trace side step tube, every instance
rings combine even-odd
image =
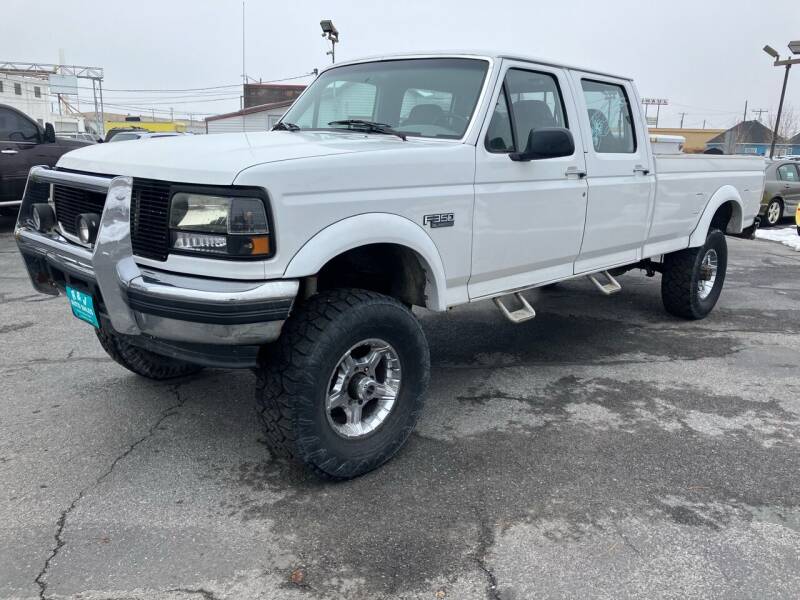
[[[510,312],[503,302],[501,297],[495,297],[493,300],[496,305],[509,321],[513,323],[518,324],[532,319],[536,316],[536,312],[520,292],[512,294],[523,307]]]
[[[599,291],[605,295],[610,295],[619,292],[622,288],[621,284],[607,271],[603,271],[601,272],[587,275],[587,278],[597,287]],[[606,279],[606,283],[601,283],[596,276],[601,275]]]

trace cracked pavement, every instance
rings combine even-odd
[[[299,467],[273,460],[261,441],[252,401],[254,376],[246,371],[207,370],[193,378],[163,383],[140,379],[107,359],[89,327],[71,316],[65,300],[34,294],[15,249],[9,219],[0,219],[0,368],[3,402],[0,426],[0,598],[164,599],[292,598],[465,598],[515,600],[526,598],[795,598],[800,587],[800,276],[800,255],[776,243],[728,239],[731,265],[719,305],[707,320],[691,323],[672,318],[661,309],[658,281],[634,272],[621,277],[622,293],[603,298],[583,279],[528,294],[539,316],[522,326],[506,323],[490,302],[463,307],[442,315],[419,312],[431,345],[433,371],[426,409],[406,448],[384,468],[351,482],[332,484],[319,481]]]

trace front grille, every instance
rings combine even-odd
[[[170,182],[136,178],[133,182],[131,204],[131,238],[134,255],[161,261],[167,260],[169,245],[169,214]],[[53,197],[57,218],[65,232],[77,236],[76,222],[77,216],[83,213],[91,213],[102,214],[105,202],[105,194],[59,185],[54,185]]]
[[[131,207],[131,227],[132,245],[134,254],[140,256],[160,261],[166,261],[169,247],[169,211],[170,183],[156,180],[140,179],[134,179],[132,192]]]
[[[30,179],[27,183],[25,200],[31,199],[30,200],[35,203],[46,203],[49,201],[50,189],[50,184],[46,183],[36,182]]]
[[[105,194],[59,185],[53,185],[53,198],[57,218],[63,230],[72,235],[77,235],[76,220],[81,213],[91,213],[102,214],[105,201]]]

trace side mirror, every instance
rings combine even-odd
[[[508,155],[512,161],[526,161],[571,156],[575,151],[574,140],[570,131],[564,128],[542,128],[531,130],[529,134],[526,147],[523,152],[515,152]]]
[[[55,143],[56,139],[55,131],[53,125],[49,122],[45,124],[45,129],[43,139],[43,143]]]

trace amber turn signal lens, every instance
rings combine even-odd
[[[255,236],[250,238],[251,251],[251,255],[268,255],[270,252],[270,247],[269,236],[261,236],[255,237]]]

